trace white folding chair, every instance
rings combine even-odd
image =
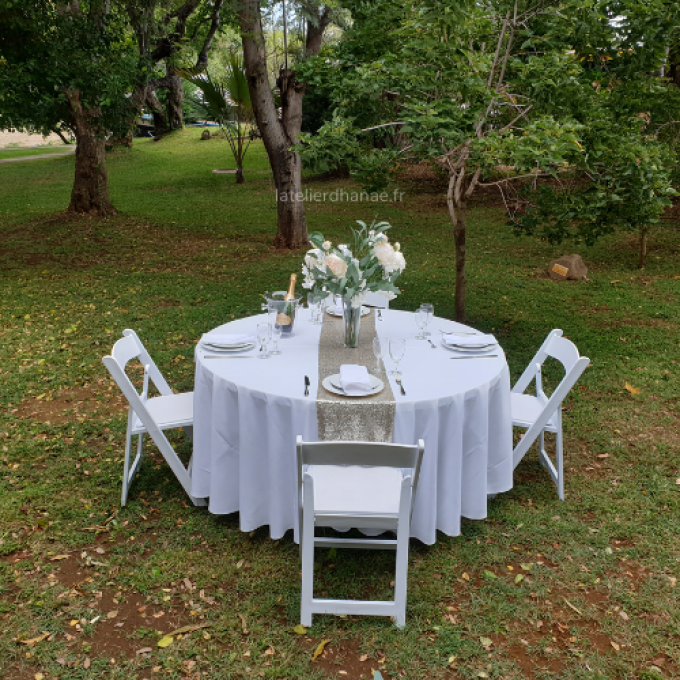
[[[126,504],[130,485],[139,467],[142,457],[143,437],[148,433],[195,505],[205,505],[205,500],[192,497],[190,492],[191,480],[191,461],[186,469],[163,432],[168,429],[183,428],[188,437],[192,439],[193,413],[193,392],[174,394],[133,329],[128,329],[123,332],[123,338],[116,342],[110,355],[103,358],[103,362],[129,402],[121,506]],[[127,364],[136,357],[144,367],[143,388],[139,395],[125,371]],[[134,460],[130,465],[132,438],[138,436],[137,454]],[[149,380],[158,388],[160,396],[148,398]]]
[[[424,447],[422,439],[417,446],[356,442],[331,442],[305,443],[299,435],[297,441],[299,534],[302,569],[301,624],[310,627],[313,613],[362,614],[394,617],[397,627],[403,627],[405,620],[410,523]],[[313,597],[314,547],[391,549],[396,551],[395,597],[390,601],[373,601],[318,599]],[[341,530],[353,528],[396,532],[396,539],[316,537],[315,527],[330,527]]]
[[[513,462],[515,469],[536,438],[539,443],[539,460],[548,471],[557,488],[559,498],[564,501],[562,406],[562,402],[590,362],[589,358],[580,356],[577,348],[572,342],[562,337],[563,330],[555,329],[549,335],[513,388],[511,396],[511,406],[513,426],[528,429],[514,449]],[[565,376],[548,398],[542,389],[542,365],[549,356],[561,363],[565,370]],[[551,461],[545,450],[545,432],[555,433],[556,437],[556,465]],[[535,380],[536,396],[523,394],[533,379]]]
[[[372,291],[369,291],[364,294],[364,299],[363,303],[365,306],[382,309],[389,309],[389,301],[387,297],[381,293]]]

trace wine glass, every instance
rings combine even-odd
[[[434,315],[434,308],[432,304],[428,303],[422,303],[420,308],[425,310],[427,314],[425,328],[426,329],[432,319]],[[431,334],[425,330],[423,333],[424,338],[431,335]]]
[[[317,323],[318,309],[320,301],[318,297],[314,293],[310,292],[307,297],[308,307],[310,311],[310,316],[307,322],[313,323],[313,324]]]
[[[424,330],[427,324],[427,317],[428,313],[425,309],[421,307],[416,311],[415,316],[415,320],[416,324],[420,330],[420,335],[416,335],[416,339],[425,339]]]
[[[382,350],[380,340],[378,336],[374,336],[373,341],[372,340],[373,352],[376,359],[376,372],[379,372],[380,368],[380,360],[382,356]]]
[[[268,323],[257,323],[257,337],[260,348],[258,358],[263,359],[267,359],[271,357],[267,351],[267,344],[271,337],[271,325]]]
[[[278,341],[280,340],[282,333],[282,329],[280,325],[271,325],[271,337],[273,341],[273,350],[269,351],[269,355],[280,355],[282,351],[278,349]]]
[[[269,302],[267,305],[267,309],[268,321],[273,329],[277,324],[277,319],[279,311],[278,307],[275,303]]]
[[[390,375],[394,375],[400,378],[401,374],[399,371],[399,363],[404,356],[405,348],[405,340],[402,338],[393,338],[389,340],[389,351],[391,359],[395,362],[395,370],[389,371]]]

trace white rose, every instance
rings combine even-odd
[[[328,251],[331,249],[332,245],[330,241],[324,241],[322,245],[324,251]]]
[[[380,262],[384,267],[388,267],[391,263],[395,253],[394,248],[386,241],[381,241],[376,243],[373,249],[375,255]]]
[[[396,251],[400,251],[400,243],[398,242],[396,242],[394,246],[394,247]]]
[[[336,277],[340,278],[344,277],[347,271],[348,266],[346,262],[341,258],[337,255],[331,254],[326,258],[325,263],[326,265],[332,272]]]
[[[403,255],[400,251],[394,252],[393,261],[393,266],[395,270],[402,271],[405,269],[406,265],[405,259]]]
[[[314,249],[309,251],[308,251],[305,257],[305,264],[310,271],[311,272],[315,268],[323,270],[324,268],[325,255],[322,250]]]

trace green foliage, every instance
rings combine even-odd
[[[67,92],[77,92],[82,106],[90,112],[101,133],[126,131],[134,112],[125,95],[131,90],[138,72],[134,43],[127,32],[125,16],[114,8],[107,15],[105,3],[94,0],[80,3],[80,10],[64,11],[47,0],[2,0],[0,7],[0,129],[24,128],[45,133],[71,117]]]
[[[377,8],[393,6],[390,2],[362,4],[340,44],[322,60],[308,64],[307,78],[317,86],[325,86],[335,104],[333,119],[304,141],[303,157],[318,166],[347,164],[354,177],[371,190],[383,187],[401,146],[408,145],[409,154],[447,164],[442,154],[463,159],[470,175],[479,167],[482,181],[493,181],[498,165],[511,169],[499,185],[505,194],[514,192],[511,177],[535,176],[535,181],[520,180],[522,211],[511,216],[516,229],[557,242],[567,237],[590,242],[616,228],[635,230],[654,224],[669,200],[674,162],[668,148],[677,142],[680,131],[675,121],[680,104],[678,89],[652,74],[660,68],[679,16],[674,3],[650,3],[639,0],[601,1],[567,0],[541,5],[527,1],[516,4],[516,12],[528,18],[518,23],[510,41],[510,28],[501,32],[508,11],[515,12],[514,3],[499,1],[484,3],[463,2],[452,5],[434,0],[419,0],[407,14],[394,10],[381,32],[377,28]],[[372,127],[392,134],[377,145]],[[550,184],[539,181],[538,174],[554,178]],[[504,35],[496,60],[495,51],[500,34]],[[367,38],[371,33],[380,37],[373,43]],[[338,139],[343,133],[351,142]]]

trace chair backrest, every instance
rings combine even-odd
[[[133,359],[137,358],[144,367],[148,377],[156,386],[161,395],[168,395],[173,393],[167,382],[144,346],[135,331],[131,329],[127,329],[123,331],[123,337],[115,343],[110,355],[124,373],[127,364]]]
[[[548,423],[554,412],[560,407],[562,402],[579,378],[590,362],[589,357],[581,357],[575,345],[569,340],[562,337],[562,330],[555,329],[548,336],[512,390],[516,393],[523,393],[535,377],[537,395],[544,403],[543,410],[537,419],[529,428],[515,450],[514,454],[515,466],[538,435]],[[552,357],[561,363],[565,370],[565,375],[548,399],[542,392],[541,379],[541,367],[547,357]]]
[[[354,465],[358,466],[404,468],[412,469],[412,498],[415,498],[424,448],[424,441],[420,439],[417,445],[403,445],[387,443],[377,443],[346,441],[316,442],[303,442],[302,437],[298,435],[297,440],[298,494],[299,510],[301,514],[301,500],[304,466],[311,465]]]
[[[364,304],[367,306],[376,308],[389,309],[389,301],[387,297],[381,293],[372,291],[369,291],[364,294]]]

